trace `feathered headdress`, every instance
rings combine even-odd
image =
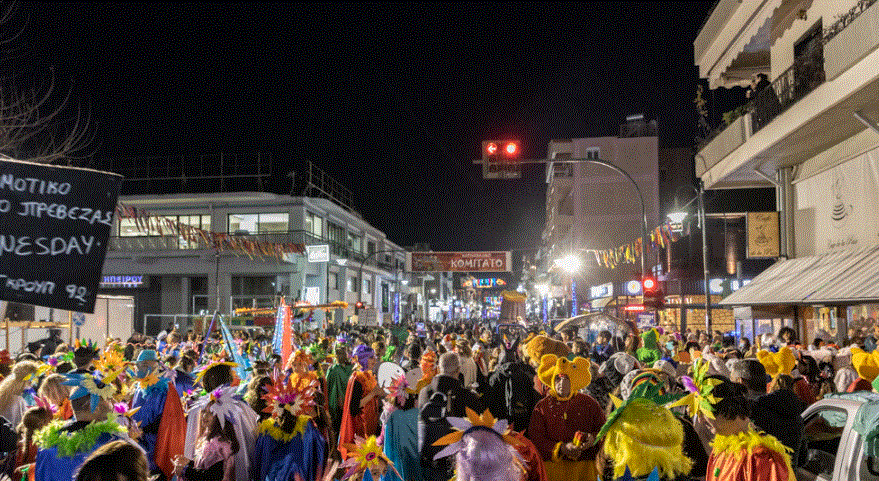
[[[43,396],[34,396],[35,407],[45,409],[53,414],[57,413],[58,409],[49,399]]]
[[[401,479],[403,478],[396,469],[393,463],[384,454],[381,447],[378,443],[375,436],[370,436],[365,439],[355,435],[355,443],[343,443],[342,446],[348,450],[348,459],[340,466],[347,469],[341,480],[345,480],[356,474],[364,472],[368,470],[372,473],[378,474],[377,470],[381,468],[381,464],[384,463]],[[377,478],[374,474],[373,479]]]
[[[203,377],[208,370],[216,366],[225,365],[230,367],[233,371],[237,367],[237,363],[224,360],[220,359],[218,360],[214,360],[210,362],[197,372],[195,379],[196,383],[200,383]]]
[[[685,396],[677,401],[667,406],[668,407],[686,406],[688,411],[691,416],[696,416],[700,413],[709,418],[714,419],[713,406],[721,400],[713,395],[713,388],[723,382],[718,379],[708,379],[707,374],[710,363],[704,360],[698,359],[693,363],[693,377],[682,376],[681,381],[689,393]]]
[[[466,410],[467,418],[450,417],[446,419],[454,429],[452,433],[445,435],[434,442],[432,446],[447,446],[434,456],[436,460],[457,453],[463,446],[463,437],[475,430],[485,430],[493,433],[500,437],[504,442],[513,446],[517,446],[521,444],[511,433],[511,428],[505,419],[496,420],[487,408],[481,416],[468,407]]]
[[[101,352],[99,358],[94,362],[95,370],[101,372],[106,377],[117,371],[122,372],[132,363],[125,360],[123,353],[119,352],[119,350],[112,348],[108,348]]]
[[[224,430],[226,422],[234,423],[234,410],[235,408],[233,396],[235,389],[227,385],[222,385],[210,393],[210,410],[219,420],[221,426]]]
[[[75,387],[69,398],[74,400],[87,395],[91,397],[90,404],[90,410],[94,412],[100,401],[112,398],[117,389],[110,383],[113,379],[106,379],[107,383],[94,377],[92,374],[84,373],[72,373],[66,375],[66,379],[62,383],[63,385]]]
[[[418,391],[410,387],[409,382],[404,373],[393,380],[391,384],[387,388],[388,394],[387,398],[392,401],[396,401],[399,406],[404,406],[409,395],[417,394]]]
[[[285,379],[282,373],[276,370],[271,384],[265,386],[266,393],[261,396],[268,403],[263,412],[271,413],[273,417],[279,418],[285,410],[296,417],[306,414],[307,409],[315,405],[314,394],[318,388],[316,380],[311,377],[301,376],[297,373],[293,373]]]

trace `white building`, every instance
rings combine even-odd
[[[165,217],[209,231],[234,235],[237,240],[329,246],[329,262],[310,263],[304,255],[292,254],[284,259],[251,257],[241,252],[217,252],[202,241],[194,241],[155,230],[145,231],[129,218],[116,219],[103,271],[104,276],[135,276],[141,283],[106,284],[100,293],[134,295],[136,328],[154,334],[171,322],[169,315],[219,311],[227,315],[237,307],[271,307],[281,295],[318,304],[341,300],[349,302],[349,309],[330,311],[331,322],[345,322],[354,312],[358,300],[378,309],[379,321],[393,318],[396,294],[403,291],[405,253],[402,249],[359,215],[323,198],[243,192],[238,193],[121,196],[118,202],[142,210],[153,216]],[[398,307],[400,316],[404,315],[406,296],[400,294]],[[314,321],[324,321],[324,311],[314,312]],[[357,281],[362,260],[363,276],[362,282]]]
[[[767,306],[799,327],[801,339],[807,341],[816,335],[844,337],[849,329],[872,323],[879,317],[879,289],[875,280],[879,272],[879,127],[879,5],[873,0],[719,0],[694,42],[695,63],[712,88],[746,84],[754,73],[765,73],[771,82],[738,117],[702,147],[696,158],[696,172],[708,189],[732,189],[746,187],[776,187],[780,222],[780,258],[790,259],[775,264],[746,287],[722,301],[728,305],[757,307]]]

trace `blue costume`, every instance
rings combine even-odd
[[[76,471],[90,454],[103,445],[116,440],[129,440],[125,433],[125,429],[113,421],[107,421],[92,423],[83,421],[69,422],[56,421],[46,428],[37,439],[39,447],[36,459],[35,470],[35,481],[70,481]],[[92,446],[81,446],[73,452],[67,451],[58,441],[62,438],[69,438],[83,437],[86,430],[92,430],[99,434]]]
[[[283,440],[289,436],[282,432],[273,419],[266,419],[260,426],[260,433],[256,441],[253,459],[251,479],[257,481],[289,481],[294,479],[294,475],[298,474],[305,480],[317,479],[320,470],[326,461],[327,451],[327,443],[311,419],[306,416],[298,416],[297,425],[289,440]]]
[[[175,379],[175,387],[179,395],[183,396],[189,390],[193,389],[194,384],[194,380],[190,374],[177,369]]]
[[[135,421],[140,422],[142,433],[139,442],[146,452],[150,471],[154,471],[157,467],[155,460],[155,452],[158,433],[166,399],[169,383],[168,379],[159,379],[156,383],[145,388],[138,388],[132,400],[132,408],[141,408],[131,417]]]
[[[413,408],[408,410],[395,410],[390,416],[385,426],[383,451],[385,455],[392,462],[403,479],[390,469],[381,477],[381,481],[423,481],[420,463],[420,455],[418,447],[418,435],[417,431],[418,419],[418,408]]]

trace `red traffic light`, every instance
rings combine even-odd
[[[651,291],[655,289],[657,285],[655,280],[651,278],[645,278],[642,282],[644,292],[646,292]]]
[[[498,146],[495,142],[490,142],[485,146],[485,150],[486,154],[490,155],[494,155],[497,151],[498,150]]]
[[[511,156],[516,154],[518,151],[518,145],[514,142],[509,142],[505,145],[504,149],[506,153],[506,154]]]
[[[355,305],[356,308],[359,309],[363,308],[364,307],[364,303],[362,302],[357,302]]]

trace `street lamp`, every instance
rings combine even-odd
[[[578,272],[581,266],[581,262],[579,256],[574,254],[570,254],[562,258],[555,260],[555,264],[562,269],[571,274]]]
[[[697,216],[702,235],[703,286],[705,295],[705,328],[710,338],[711,335],[710,298],[707,238],[707,226],[704,201],[704,184],[700,179],[698,188],[688,184],[680,187],[688,187],[695,192],[696,198],[692,199],[683,207],[679,207],[679,205],[676,192],[675,199],[675,206],[672,211],[668,216],[669,220],[678,224],[682,223],[688,214],[685,209],[690,204],[695,200],[697,203]]]

